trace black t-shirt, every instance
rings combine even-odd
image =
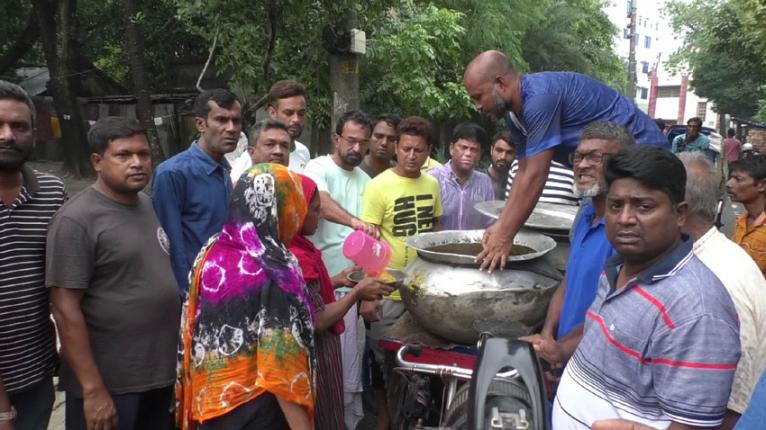
[[[158,221],[149,198],[141,193],[138,205],[126,205],[115,202],[91,187],[84,190],[65,204],[53,219],[48,234],[46,258],[46,286],[86,290],[81,305],[87,326],[93,355],[107,389],[113,394],[135,393],[172,385],[175,378],[176,356],[180,314],[180,301],[176,284],[170,264],[168,240]],[[64,390],[80,397],[81,389],[73,371],[63,360],[59,379]]]

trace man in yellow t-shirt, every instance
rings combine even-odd
[[[397,132],[400,136],[396,146],[397,165],[377,176],[368,183],[364,191],[361,218],[364,222],[374,224],[380,228],[381,238],[391,246],[392,256],[389,266],[394,269],[402,270],[416,258],[416,252],[406,246],[406,239],[414,234],[433,231],[438,228],[438,219],[442,214],[439,185],[436,179],[420,170],[432,150],[430,139],[432,127],[430,122],[420,117],[410,117],[401,121],[397,127]],[[368,343],[379,365],[383,364],[383,353],[378,344],[388,328],[402,315],[405,310],[397,290],[387,298],[382,300],[380,311],[376,302],[363,302],[360,311],[364,317],[372,322],[368,337]],[[379,414],[377,428],[388,428],[389,420],[381,378],[374,378],[377,369],[373,368],[373,387],[375,388]]]

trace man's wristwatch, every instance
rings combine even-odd
[[[12,405],[10,411],[0,412],[0,422],[12,421],[16,418],[17,414],[16,410]]]

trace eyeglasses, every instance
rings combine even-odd
[[[362,146],[369,145],[370,141],[369,139],[362,140],[358,140],[353,138],[348,138],[342,135],[337,135],[341,138],[347,143],[352,146],[358,145]]]
[[[604,153],[600,151],[593,151],[586,153],[576,151],[569,155],[569,162],[573,165],[579,164],[583,159],[587,160],[591,164],[598,164],[602,163],[605,159],[615,154],[608,153]]]

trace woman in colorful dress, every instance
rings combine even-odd
[[[352,290],[339,301],[335,301],[334,288],[342,286],[350,286],[345,276],[356,268],[351,268],[331,278],[323,261],[321,251],[306,237],[313,235],[317,230],[320,214],[320,201],[316,183],[307,177],[301,176],[304,197],[308,203],[308,211],[300,233],[296,235],[288,248],[298,259],[315,311],[315,342],[318,360],[317,369],[317,386],[315,426],[316,430],[338,430],[344,428],[343,375],[340,340],[339,336],[344,330],[343,318],[350,308],[360,300],[375,300],[381,296],[391,294],[392,288],[371,278],[366,278],[356,284]]]
[[[199,253],[191,272],[191,284],[182,314],[177,391],[177,421],[182,430],[286,429],[301,430],[313,428],[315,388],[314,308],[296,260],[286,247],[302,226],[307,209],[299,177],[282,165],[260,164],[251,168],[238,182],[232,194],[228,219],[220,233],[212,237]]]

